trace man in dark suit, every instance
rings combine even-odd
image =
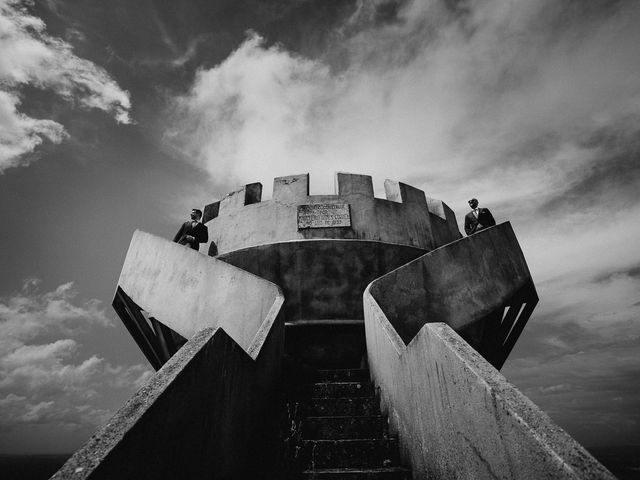
[[[202,215],[202,211],[197,209],[192,209],[190,216],[192,219],[182,224],[173,241],[182,245],[186,245],[195,250],[199,250],[199,244],[208,242],[208,230],[206,226],[200,222]]]
[[[488,227],[496,225],[496,223],[490,211],[486,208],[478,208],[478,200],[474,198],[468,201],[472,211],[465,215],[465,223],[464,227],[467,235],[470,235]]]

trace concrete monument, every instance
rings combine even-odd
[[[613,478],[609,472],[498,373],[538,302],[535,287],[511,225],[507,222],[462,239],[454,213],[446,204],[407,184],[386,180],[386,199],[375,198],[370,176],[337,173],[335,195],[310,195],[308,174],[275,178],[272,200],[262,201],[262,185],[250,184],[203,208],[203,220],[209,230],[211,257],[139,231],[134,234],[117,284],[113,307],[157,373],[53,478],[275,478],[350,479]]]

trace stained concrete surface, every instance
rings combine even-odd
[[[220,255],[216,258],[271,281],[282,289],[285,299],[283,308],[287,322],[287,353],[306,364],[324,368],[333,368],[340,365],[359,366],[364,355],[364,334],[363,325],[343,325],[339,323],[346,319],[363,320],[362,294],[369,282],[423,254],[424,250],[413,247],[358,240],[307,240],[278,243],[253,247]],[[301,325],[306,320],[324,320],[336,322],[322,325]]]
[[[220,326],[251,355],[265,329],[261,327],[266,318],[273,320],[279,311],[284,299],[279,288],[274,284],[227,263],[220,261],[166,240],[137,230],[133,236],[118,283],[133,301],[152,316],[187,339],[203,328]]]
[[[428,250],[461,238],[453,212],[443,204],[431,199],[430,203],[437,212],[431,213],[424,191],[399,182],[384,183],[388,187],[387,199],[374,198],[371,176],[340,173],[336,175],[336,195],[308,195],[308,174],[275,178],[273,199],[244,205],[245,192],[252,184],[230,194],[221,200],[205,207],[206,217],[210,240],[215,243],[220,254],[269,243],[306,239],[359,239],[407,245]],[[297,206],[308,204],[346,204],[350,204],[351,216],[351,227],[343,227],[299,230],[297,223]]]
[[[447,479],[615,479],[612,475],[583,448],[553,422],[528,399],[508,382],[448,326],[442,323],[426,323],[406,346],[368,290],[365,294],[365,323],[369,366],[374,382],[380,389],[382,411],[389,416],[391,430],[399,435],[402,458],[411,464],[414,480],[438,478]]]
[[[308,240],[268,244],[219,255],[215,258],[233,265],[274,283],[281,288],[285,297],[284,311],[289,322],[305,319],[362,319],[362,292],[371,281],[423,254],[425,250],[413,247],[360,240]]]
[[[404,342],[408,344],[426,322],[444,322],[460,333],[504,305],[526,285],[531,285],[531,301],[537,301],[537,297],[525,259],[509,221],[464,238],[432,251],[374,281],[371,285],[371,292]]]
[[[220,478],[230,479],[273,478],[278,444],[275,427],[277,390],[280,372],[283,338],[283,321],[278,321],[273,324],[254,361],[223,329],[205,329],[192,338],[159,372],[119,410],[109,422],[54,475],[53,480],[84,479],[187,479]]]

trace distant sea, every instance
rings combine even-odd
[[[0,479],[5,480],[45,480],[52,476],[65,462],[72,454],[44,455],[10,455],[0,454]]]
[[[0,454],[0,480],[46,480],[56,472],[70,456],[70,454],[56,455],[6,455]],[[617,446],[615,447],[591,447],[586,449],[612,472],[620,480],[640,480],[640,446]]]
[[[640,445],[622,446],[598,447],[586,447],[587,450],[616,476],[620,480],[640,480]]]

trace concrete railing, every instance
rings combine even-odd
[[[284,320],[280,309],[284,299],[278,287],[270,282],[181,246],[141,232],[135,232],[119,282],[118,290],[126,291],[127,298],[189,340],[115,415],[85,446],[75,453],[53,479],[132,479],[219,478],[236,479],[273,477],[277,454],[277,398],[284,341]],[[127,321],[147,323],[147,319],[128,304],[121,307]]]
[[[285,299],[278,286],[232,265],[201,254],[191,249],[141,231],[135,231],[117,285],[142,309],[166,326],[188,339],[203,328],[222,327],[253,359],[271,325],[265,319],[274,319]]]
[[[413,469],[413,479],[550,479],[615,479],[612,475],[583,448],[516,389],[445,323],[425,323],[407,346],[368,290],[364,293],[365,325],[369,366],[373,380],[380,390],[381,408],[388,415],[391,431],[398,434],[403,460]]]
[[[370,292],[387,316],[393,326],[405,343],[409,343],[426,322],[444,322],[457,332],[497,368],[501,368],[538,301],[537,295],[524,257],[510,224],[506,222],[436,249],[373,281],[369,287]]]

